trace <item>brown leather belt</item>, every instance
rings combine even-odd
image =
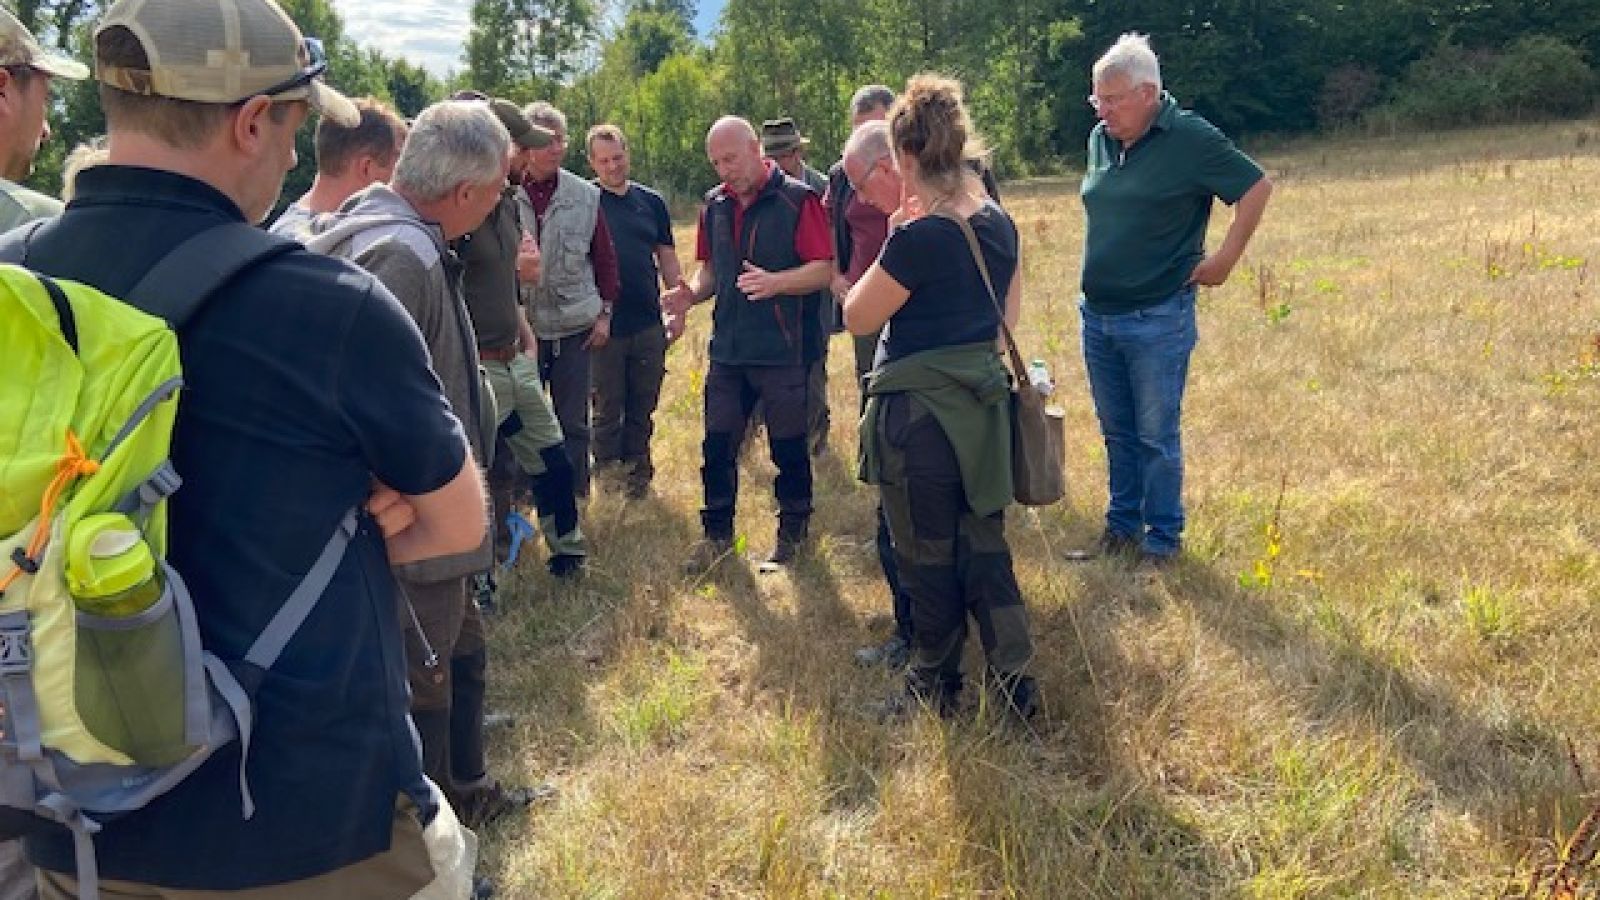
[[[518,348],[514,345],[505,348],[493,349],[480,347],[478,351],[481,361],[511,362],[519,352]]]

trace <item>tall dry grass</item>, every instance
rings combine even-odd
[[[740,564],[700,581],[676,573],[697,532],[699,409],[707,314],[673,351],[658,427],[656,496],[633,503],[603,490],[586,513],[598,552],[586,581],[559,587],[531,566],[514,576],[493,629],[493,702],[521,719],[497,740],[497,768],[512,781],[553,780],[558,798],[486,834],[486,864],[512,898],[1322,897],[1482,897],[1520,889],[1594,806],[1580,766],[1600,771],[1600,453],[1600,122],[1304,145],[1263,156],[1279,185],[1263,228],[1229,285],[1205,294],[1186,408],[1188,559],[1152,582],[1113,562],[1065,565],[1056,552],[1094,539],[1104,499],[1104,457],[1080,364],[1075,298],[1082,225],[1075,180],[1011,185],[1006,200],[1025,237],[1025,344],[1055,369],[1069,415],[1070,500],[1054,509],[1011,512],[1008,527],[1035,628],[1045,709],[1030,734],[983,715],[882,726],[862,706],[897,687],[893,676],[852,666],[851,649],[884,636],[888,602],[871,550],[873,494],[852,479],[854,391],[845,341],[832,348],[833,454],[818,465],[815,554],[789,573],[762,575]],[[772,541],[771,466],[756,452],[745,466],[739,526],[753,555]]]

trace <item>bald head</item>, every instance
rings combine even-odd
[[[708,158],[722,180],[732,192],[742,198],[752,198],[765,183],[767,175],[759,140],[755,130],[747,120],[734,116],[726,116],[717,120],[708,131],[706,141]]]
[[[720,140],[736,140],[740,139],[760,143],[756,130],[750,122],[744,118],[730,115],[722,117],[715,121],[708,131],[706,139],[708,150],[713,142]]]

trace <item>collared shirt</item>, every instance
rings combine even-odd
[[[515,196],[517,187],[508,185],[496,206],[477,229],[457,241],[457,251],[464,265],[463,292],[479,347],[495,351],[518,345],[520,311],[515,260],[522,233]]]
[[[590,261],[594,274],[596,288],[604,304],[613,305],[617,302],[621,287],[617,257],[605,214],[602,208],[597,214],[594,233],[591,238]],[[559,182],[557,174],[543,181],[526,183],[525,190],[539,220],[538,225],[542,228],[543,218],[553,198]]]
[[[1180,107],[1170,94],[1162,93],[1161,108],[1145,135],[1128,147],[1107,133],[1102,121],[1088,139],[1088,161],[1080,192],[1087,216],[1081,285],[1089,309],[1102,315],[1126,313],[1162,302],[1182,287],[1204,255],[1204,240],[1214,197],[1233,205],[1264,175],[1259,166],[1205,119]]]
[[[240,659],[316,558],[346,510],[364,503],[376,478],[408,496],[430,493],[450,482],[465,463],[466,446],[460,424],[449,411],[413,320],[375,279],[348,263],[297,249],[237,276],[178,335],[186,383],[173,436],[172,461],[185,483],[170,502],[169,558],[195,600],[203,646],[226,662]],[[312,877],[377,854],[388,847],[397,797],[407,791],[432,813],[410,727],[400,617],[384,541],[375,523],[366,515],[322,600],[261,683],[247,773],[257,810],[248,822],[241,815],[238,742],[228,745],[171,792],[139,811],[107,823],[95,839],[101,877],[182,889],[235,890]],[[173,247],[208,227],[245,220],[235,203],[204,183],[167,171],[107,165],[82,172],[72,207],[31,239],[28,265],[46,273],[91,284],[113,296],[123,295]],[[58,871],[73,871],[73,842],[62,832],[28,841],[35,864]]]
[[[29,221],[60,214],[64,206],[60,201],[7,180],[0,177],[0,234]]]
[[[822,208],[820,198],[813,194],[801,208],[794,242],[795,250],[803,262],[833,259],[833,252],[827,217]],[[706,231],[704,209],[702,209],[697,230],[696,259],[702,263],[711,259],[710,238]],[[736,240],[741,233],[746,203],[724,182],[721,189],[734,200],[732,227]],[[770,182],[777,165],[770,160],[766,160],[763,184]]]
[[[847,196],[844,217],[851,236],[851,252],[847,267],[843,272],[844,278],[853,286],[877,258],[888,235],[888,216],[866,201],[857,193],[852,191]]]

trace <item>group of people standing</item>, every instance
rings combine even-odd
[[[248,820],[228,801],[244,761],[223,751],[148,808],[106,824],[97,839],[102,889],[121,897],[409,897],[432,877],[421,836],[445,801],[472,827],[527,804],[533,795],[489,776],[485,752],[483,607],[493,598],[494,529],[520,490],[533,498],[552,576],[580,575],[591,548],[579,521],[595,468],[613,472],[630,498],[650,491],[652,422],[668,352],[695,304],[713,301],[704,401],[702,538],[684,562],[697,573],[732,559],[740,450],[759,411],[777,478],[773,568],[795,562],[811,540],[813,456],[827,447],[827,342],[841,328],[854,334],[862,479],[879,487],[876,546],[894,611],[895,633],[857,660],[907,667],[907,685],[882,711],[953,710],[962,697],[964,636],[975,622],[1001,707],[1024,719],[1040,708],[1028,620],[1004,530],[1012,381],[996,350],[1002,323],[1014,328],[1023,316],[1019,230],[1000,204],[958,82],[923,74],[899,94],[875,84],[855,93],[843,157],[824,175],[804,164],[804,140],[792,120],[717,119],[705,141],[719,184],[704,196],[691,275],[681,272],[662,196],[629,178],[628,139],[612,124],[586,132],[592,182],[563,168],[569,125],[559,109],[463,92],[407,121],[376,101],[348,101],[321,82],[327,62],[272,0],[118,0],[93,36],[109,138],[104,162],[82,173],[66,211],[17,186],[48,126],[20,115],[54,77],[86,78],[85,66],[47,55],[9,14],[0,19],[0,114],[7,117],[0,200],[8,224],[53,215],[45,227],[0,239],[36,269],[122,294],[183,238],[220,224],[266,220],[294,159],[294,133],[316,108],[317,181],[271,227],[299,244],[236,277],[221,301],[179,333],[188,385],[172,452],[186,484],[171,502],[172,562],[195,589],[207,650],[234,660],[314,552],[308,540],[358,504],[362,523],[311,623],[262,679],[250,770],[258,807]],[[1104,121],[1090,137],[1082,311],[1084,352],[1110,463],[1110,501],[1099,549],[1168,564],[1180,549],[1182,526],[1179,414],[1194,331],[1195,286],[1223,283],[1260,220],[1271,182],[1222,135],[1165,93],[1147,40],[1127,35],[1095,65],[1092,103]],[[48,831],[28,838],[43,897],[75,896],[71,839]],[[1239,206],[1222,247],[1206,256],[1203,236],[1214,197]],[[507,474],[501,499],[491,506],[480,472],[495,464]]]

